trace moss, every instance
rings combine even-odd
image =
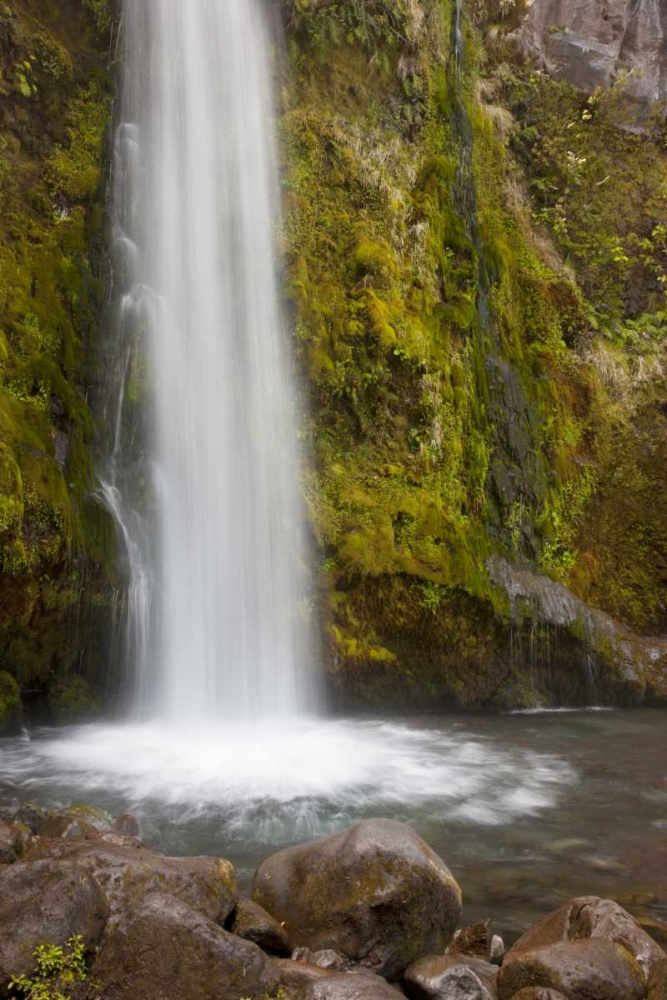
[[[76,675],[68,678],[64,677],[49,685],[48,696],[48,706],[55,721],[59,723],[68,723],[90,718],[99,714],[100,709],[94,697],[89,682],[82,676]]]
[[[493,650],[511,645],[507,598],[489,582],[484,565],[492,551],[535,565],[634,626],[665,628],[661,516],[637,501],[646,486],[660,497],[658,448],[639,427],[644,420],[660,439],[663,357],[661,270],[667,242],[663,230],[643,216],[660,205],[663,155],[656,142],[642,165],[642,142],[616,127],[613,94],[590,103],[570,89],[511,63],[510,33],[519,11],[485,5],[465,24],[467,63],[462,76],[454,73],[449,49],[453,12],[448,3],[350,3],[287,3],[291,77],[284,82],[281,129],[284,157],[286,284],[296,332],[295,348],[313,391],[305,435],[312,445],[313,467],[305,474],[305,491],[321,558],[320,580],[332,672],[339,683],[368,700],[410,690],[410,697],[468,705],[545,697],[525,679],[526,656],[508,673]],[[622,489],[633,498],[633,513],[605,483],[616,481],[621,449],[628,450]],[[608,195],[615,183],[631,203],[631,223],[626,228]],[[620,521],[615,554],[600,536],[613,517]],[[627,314],[628,289],[638,296],[644,319]],[[561,209],[567,214],[567,235],[554,224]],[[588,107],[598,123],[593,133],[583,113]],[[435,633],[432,657],[420,640]],[[403,609],[411,627],[385,609]],[[371,11],[368,30],[359,30],[363,11]],[[603,358],[591,338],[606,345]],[[483,25],[496,18],[493,36]]]
[[[20,689],[14,678],[6,671],[0,671],[0,735],[4,732],[17,721],[21,708]]]
[[[108,30],[104,38],[92,10],[73,0],[47,5],[36,16],[33,3],[14,0],[3,13],[0,70],[5,81],[22,74],[30,89],[29,104],[26,86],[0,92],[0,182],[3,211],[0,223],[0,656],[22,686],[34,692],[44,688],[48,676],[79,660],[81,636],[73,621],[84,623],[83,609],[108,588],[109,554],[97,541],[99,517],[91,518],[86,495],[91,488],[93,423],[87,401],[87,365],[103,301],[104,227],[100,227],[106,193],[106,145],[114,83],[107,67]]]

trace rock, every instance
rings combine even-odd
[[[105,1000],[161,1000],[181,998],[189,1000],[237,1000],[241,997],[263,998],[277,989],[279,977],[273,962],[255,945],[224,930],[214,922],[173,897],[155,893],[144,898],[136,909],[130,909],[115,920],[104,937],[98,957],[91,971],[91,979],[100,983]]]
[[[291,992],[303,989],[315,981],[334,974],[330,971],[307,961],[296,961],[289,959],[278,959],[273,960],[278,972],[280,987]]]
[[[97,837],[98,832],[94,827],[78,817],[64,813],[54,813],[46,817],[40,827],[39,837],[50,839],[64,839],[76,837],[89,839]]]
[[[38,834],[41,826],[48,815],[47,810],[34,803],[23,803],[13,817],[13,822],[17,824],[22,824],[28,827],[33,834]]]
[[[647,978],[654,963],[665,958],[665,953],[639,925],[632,916],[614,901],[593,896],[575,898],[541,919],[522,936],[508,953],[508,957],[518,952],[568,940],[605,939],[623,946],[641,965]]]
[[[533,0],[520,34],[524,47],[537,58],[550,73],[563,77],[578,88],[591,93],[599,87],[606,89],[617,79],[622,71],[634,71],[623,91],[638,102],[649,104],[667,99],[667,6],[655,0],[607,0],[603,3],[594,3],[587,0]]]
[[[128,814],[122,814],[116,818],[113,827],[114,832],[124,836],[139,839],[141,834],[140,825],[139,821],[134,815]]]
[[[70,936],[80,935],[88,947],[95,945],[100,939],[109,915],[109,908],[103,893],[89,873],[74,864],[64,863],[54,866],[46,862],[19,862],[0,869],[0,984],[5,984],[11,976],[28,973],[33,967],[33,952],[38,944],[46,942],[62,946]]]
[[[568,1000],[562,993],[548,988],[536,987],[526,987],[513,996],[512,1000]]]
[[[337,972],[346,972],[350,970],[352,963],[337,952],[331,949],[317,951],[312,953],[310,960],[313,964],[330,971]]]
[[[493,1000],[497,997],[496,984],[498,968],[479,958],[452,955],[424,957],[411,966],[404,972],[404,982],[407,995],[415,1000]]]
[[[493,936],[493,923],[491,918],[473,925],[457,930],[447,949],[447,955],[466,955],[479,957],[486,961],[490,961]]]
[[[258,904],[247,898],[241,897],[237,902],[236,907],[231,916],[231,924],[229,929],[238,936],[246,940],[252,941],[264,950],[273,954],[288,956],[291,952],[291,946],[285,929]]]
[[[647,1000],[667,1000],[667,957],[653,964],[648,982],[648,989]]]
[[[36,844],[29,852],[29,858],[45,859],[55,866],[57,862],[73,862],[90,873],[105,892],[113,915],[127,906],[137,907],[147,894],[158,892],[171,895],[189,905],[194,910],[213,920],[224,921],[236,903],[237,893],[233,867],[224,859],[204,857],[184,858],[169,858],[142,846],[132,839],[113,834],[101,834],[94,840],[71,839]]]
[[[397,978],[406,966],[426,952],[441,952],[450,940],[461,913],[461,891],[446,865],[408,825],[383,819],[362,821],[349,829],[323,839],[283,850],[267,858],[256,872],[252,897],[283,925],[293,943],[316,950],[333,949],[354,962],[373,969],[387,978]]]
[[[26,827],[0,820],[0,865],[13,863],[23,855],[29,840],[32,835]]]
[[[500,1000],[512,1000],[517,992],[528,986],[542,986],[561,992],[570,1000],[641,1000],[645,997],[646,981],[640,965],[623,947],[605,939],[565,941],[531,950],[509,951],[498,974],[498,991]]]
[[[346,973],[329,974],[314,980],[302,991],[298,994],[299,1000],[400,1000],[402,994],[392,987],[383,979],[379,976],[367,972],[362,974]]]
[[[506,953],[506,949],[504,941],[501,936],[494,934],[492,938],[490,961],[494,964],[500,966]]]

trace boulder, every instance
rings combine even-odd
[[[400,1000],[402,994],[392,987],[383,979],[379,976],[367,972],[365,973],[339,973],[326,975],[314,980],[298,994],[298,1000]]]
[[[491,919],[486,920],[457,930],[447,949],[447,955],[467,955],[477,957],[490,962],[493,940],[493,923]]]
[[[141,835],[141,832],[139,820],[133,814],[122,814],[115,819],[113,826],[114,832],[124,836],[139,839]]]
[[[324,969],[335,972],[346,972],[350,970],[352,963],[337,952],[331,949],[325,949],[319,951],[313,952],[310,959],[312,963]]]
[[[562,993],[548,988],[536,987],[526,987],[513,996],[512,1000],[568,1000]]]
[[[66,812],[49,814],[40,825],[39,836],[46,839],[75,838],[73,837],[93,839],[98,835],[97,829],[81,818]]]
[[[496,1000],[497,995],[496,984],[499,969],[484,960],[473,957],[447,955],[422,958],[407,969],[404,975],[404,984],[407,995],[415,1000]]]
[[[508,953],[509,957],[519,952],[569,940],[604,939],[623,946],[640,963],[647,978],[654,963],[665,958],[665,953],[639,925],[632,916],[614,901],[593,896],[575,898],[541,919],[520,938]]]
[[[333,974],[330,970],[321,967],[309,962],[278,958],[273,961],[278,972],[280,987],[291,993],[305,988],[315,981]]]
[[[534,986],[546,987],[561,992],[570,1000],[642,1000],[646,993],[646,981],[641,967],[631,954],[621,946],[605,939],[565,941],[531,950],[509,951],[498,974],[498,991],[500,1000],[511,1000],[523,987]]]
[[[604,4],[584,0],[535,0],[527,8],[528,12],[520,34],[524,46],[550,72],[566,79],[575,86],[590,93],[600,87],[608,89],[623,71],[632,71],[624,90],[635,101],[649,104],[667,99],[667,7],[659,0],[605,0]]]
[[[13,817],[13,822],[19,824],[27,826],[33,834],[38,834],[41,826],[48,815],[48,811],[42,807],[34,803],[23,803]]]
[[[236,906],[230,917],[229,928],[234,934],[246,940],[252,941],[264,950],[277,955],[289,956],[291,952],[291,946],[285,929],[258,904],[242,896],[237,902]]]
[[[392,820],[367,820],[324,839],[283,850],[263,861],[255,875],[252,898],[284,925],[291,941],[315,950],[331,949],[387,978],[397,978],[410,963],[425,953],[442,951],[450,941],[461,913],[461,890],[446,865],[409,826]]]
[[[500,966],[506,953],[506,949],[504,941],[502,937],[496,934],[494,934],[492,938],[490,960],[494,964]]]
[[[667,1000],[667,957],[653,965],[649,978],[648,985],[648,1000]]]
[[[88,872],[72,863],[64,863],[54,866],[46,862],[19,862],[0,869],[0,985],[4,985],[13,975],[28,974],[33,968],[33,952],[38,945],[44,943],[63,945],[71,936],[80,935],[88,948],[94,946],[100,939],[109,915],[109,907],[102,891]]]
[[[23,855],[32,836],[31,832],[24,826],[18,824],[10,823],[0,820],[0,865],[13,863]]]
[[[101,985],[101,995],[107,1000],[161,1000],[181,998],[189,1000],[238,1000],[242,998],[264,998],[278,989],[279,977],[273,962],[255,945],[224,930],[214,922],[173,897],[155,893],[144,898],[138,906],[120,915],[110,924],[91,972],[91,979]]]
[[[235,906],[237,895],[233,866],[226,860],[206,857],[182,858],[170,858],[144,847],[134,840],[115,834],[100,834],[93,840],[71,839],[38,843],[29,851],[29,857],[42,859],[55,866],[59,862],[74,863],[90,873],[106,894],[113,916],[127,906],[136,907],[148,894],[159,892],[174,896],[211,920],[224,921]]]

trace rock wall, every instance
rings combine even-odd
[[[667,7],[659,0],[531,0],[522,33],[523,41],[528,50],[536,56],[548,71],[564,78],[582,90],[592,93],[599,87],[608,88],[627,74],[631,74],[625,86],[626,94],[644,104],[667,100]]]
[[[492,0],[471,0],[463,8],[463,48],[455,57],[455,6],[448,0],[281,0],[287,43],[277,80],[285,214],[282,232],[285,300],[307,404],[302,415],[303,481],[319,584],[310,609],[322,624],[325,666],[338,696],[366,704],[476,707],[666,698],[667,675],[658,655],[636,683],[618,642],[592,641],[580,621],[608,621],[639,648],[659,649],[667,630],[667,158],[659,129],[639,136],[618,127],[617,89],[590,97],[568,83],[568,66],[587,90],[613,82],[623,66],[642,66],[625,91],[645,99],[664,96],[665,13],[658,4],[534,2],[524,21],[521,6]],[[114,693],[113,662],[104,632],[114,582],[113,531],[92,497],[95,450],[104,432],[104,415],[90,403],[103,362],[99,339],[105,295],[109,125],[114,85],[110,12],[103,0],[58,0],[39,10],[29,0],[11,0],[0,15],[0,183],[4,210],[0,223],[0,687],[4,718],[17,718],[18,696],[49,703],[57,717],[91,704],[87,677],[98,678],[100,695]],[[539,600],[524,600],[518,617],[512,589],[529,578],[591,611],[554,624]],[[516,55],[517,31],[555,74],[536,74]],[[84,627],[91,605],[100,615],[93,635]],[[509,570],[493,573],[494,558]]]

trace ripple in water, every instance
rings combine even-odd
[[[558,756],[515,747],[507,747],[451,729],[421,728],[402,722],[315,719],[265,724],[185,729],[154,722],[119,725],[97,724],[56,731],[43,730],[27,741],[3,741],[0,772],[22,785],[22,792],[54,803],[80,799],[101,804],[111,803],[182,827],[213,818],[225,840],[280,844],[325,833],[367,815],[384,815],[487,825],[504,824],[556,805],[561,790],[577,781],[573,768]]]

